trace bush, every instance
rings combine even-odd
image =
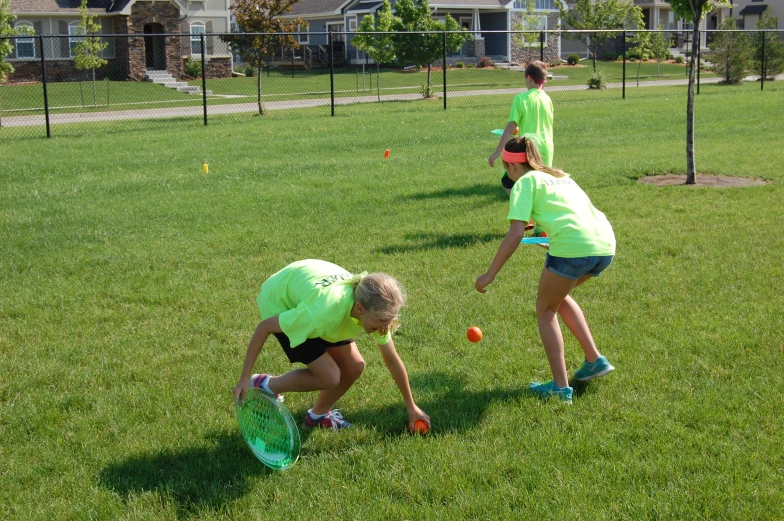
[[[484,56],[479,61],[476,65],[477,68],[494,67],[494,63],[490,57]]]
[[[616,61],[616,58],[617,60],[619,54],[613,51],[609,51],[604,54],[604,60],[609,61]]]
[[[202,67],[201,61],[199,60],[186,59],[185,67],[184,70],[185,74],[193,78],[197,78],[201,75]]]
[[[676,63],[680,64],[684,63],[684,57],[681,55],[677,55],[679,56],[675,57],[675,61]]]
[[[607,88],[606,78],[603,72],[597,71],[592,74],[587,83],[589,89],[603,90]]]
[[[465,64],[462,62],[456,62],[455,64],[455,68],[461,69],[465,67]]]
[[[254,77],[256,73],[256,69],[254,67],[250,66],[246,66],[244,70],[244,73],[246,77]]]
[[[567,58],[567,63],[570,65],[576,65],[579,63],[580,59],[579,55],[575,54],[570,54]]]

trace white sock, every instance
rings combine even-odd
[[[329,413],[318,415],[314,414],[312,411],[312,409],[308,409],[308,414],[312,420],[319,420],[325,418],[328,414]]]
[[[271,391],[271,390],[268,385],[268,383],[271,377],[269,375],[264,379],[262,380],[261,384],[261,388],[265,391],[271,394],[276,394]]]

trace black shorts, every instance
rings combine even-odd
[[[287,357],[292,364],[298,362],[306,365],[314,361],[324,354],[328,348],[346,345],[354,342],[354,338],[337,342],[329,342],[321,338],[310,338],[294,348],[291,347],[289,338],[283,333],[273,333],[281,345]]]
[[[504,174],[501,180],[502,185],[507,189],[511,189],[514,186],[515,182],[511,180],[508,176],[506,172],[504,172]]]

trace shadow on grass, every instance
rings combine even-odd
[[[527,384],[513,389],[497,388],[479,391],[465,390],[466,379],[461,375],[454,375],[440,372],[412,375],[410,381],[418,405],[430,416],[433,426],[432,435],[448,433],[461,433],[473,428],[480,423],[488,407],[498,403],[517,402],[522,398],[536,400],[540,399],[528,392]],[[387,435],[399,435],[404,430],[400,427],[408,422],[404,408],[395,405],[376,409],[353,410],[350,415],[352,422],[375,427],[377,431]]]
[[[505,235],[488,233],[484,234],[460,234],[444,235],[433,233],[423,233],[406,234],[404,238],[412,244],[394,245],[376,249],[376,253],[392,254],[437,249],[459,248],[464,247],[491,242],[499,242]]]
[[[498,178],[498,183],[494,184],[480,183],[469,186],[458,188],[452,188],[436,191],[416,194],[408,197],[408,199],[415,200],[422,200],[446,198],[461,197],[473,197],[480,196],[494,200],[508,202],[509,197],[500,182],[500,175]],[[504,174],[502,170],[499,170],[499,174]]]
[[[175,502],[180,513],[193,514],[206,507],[216,509],[241,497],[252,489],[252,477],[268,477],[274,472],[255,460],[238,432],[215,432],[208,436],[209,446],[177,449],[165,449],[157,452],[138,454],[106,466],[99,475],[99,484],[125,499],[146,492],[154,492]]]

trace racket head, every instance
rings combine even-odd
[[[523,244],[549,244],[549,237],[526,237],[521,240],[522,245]]]
[[[300,456],[301,441],[299,431],[292,415],[276,397],[257,388],[253,388],[248,390],[243,403],[237,405],[236,410],[241,435],[257,459],[269,467],[276,470],[285,470],[295,463]]]

